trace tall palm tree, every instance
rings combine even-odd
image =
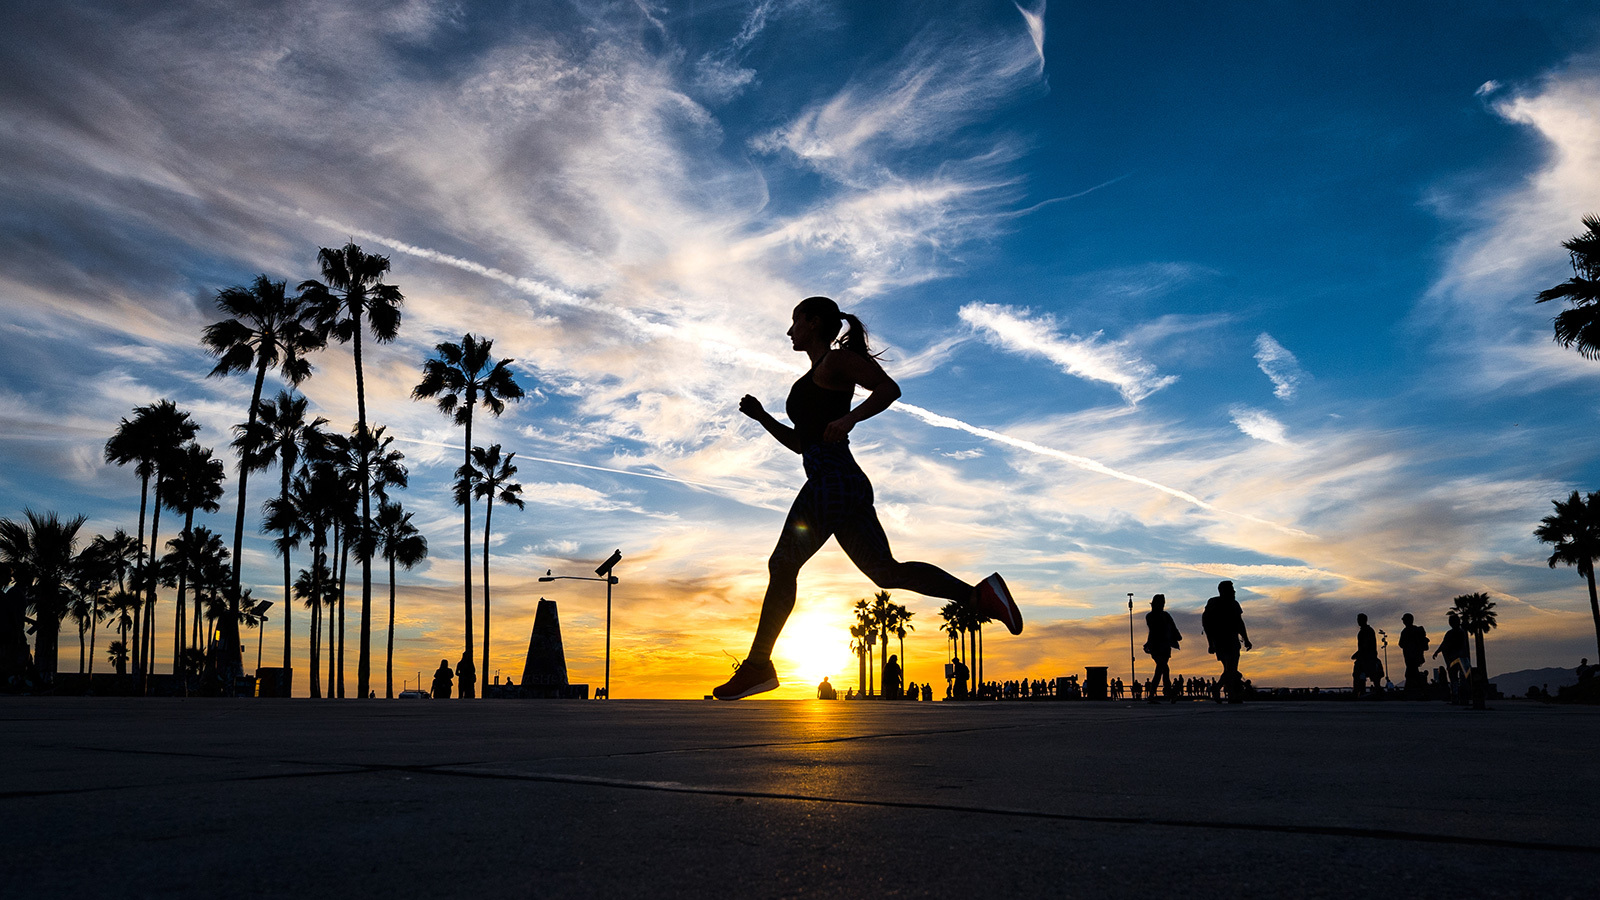
[[[267,503],[265,528],[278,534],[273,545],[283,559],[284,594],[283,598],[284,654],[283,668],[287,671],[292,667],[292,550],[298,546],[302,535],[289,500],[291,477],[306,447],[317,448],[326,437],[322,427],[328,421],[320,416],[306,422],[307,399],[281,390],[273,401],[261,407],[256,421],[235,439],[234,445],[240,452],[266,464],[276,461],[280,468],[280,492],[278,498]],[[274,512],[273,502],[283,511],[281,515]]]
[[[318,310],[320,319],[337,341],[352,343],[357,393],[358,435],[368,435],[365,400],[362,344],[363,316],[377,343],[388,343],[398,335],[404,296],[397,286],[384,283],[382,278],[391,270],[389,257],[366,253],[352,242],[339,249],[322,248],[317,255],[324,281],[309,280],[300,285],[301,294]],[[358,667],[358,695],[365,698],[369,690],[370,645],[371,560],[369,553],[362,566],[362,593]],[[369,487],[364,466],[360,487],[360,522],[363,530],[369,528],[371,519]]]
[[[107,580],[116,582],[117,590],[102,599],[102,603],[107,616],[111,617],[114,627],[119,629],[126,653],[127,629],[133,624],[128,614],[130,596],[127,590],[128,578],[135,571],[142,553],[139,541],[118,527],[109,538],[98,534],[91,543],[91,547],[98,561],[105,566]],[[91,657],[94,646],[91,640]]]
[[[184,515],[184,526],[179,536],[189,535],[192,531],[195,511],[213,513],[219,511],[226,471],[222,460],[214,456],[213,451],[191,442],[180,448],[170,465],[171,470],[166,479],[163,502],[168,509]],[[181,556],[174,560],[178,565],[175,572],[178,592],[175,616],[174,665],[184,647],[184,618],[188,570]]]
[[[902,684],[906,683],[906,671],[908,664],[904,649],[904,641],[908,631],[914,631],[914,626],[910,624],[914,614],[906,606],[899,604],[892,604],[891,611],[891,624],[890,633],[894,634],[898,640],[902,680]]]
[[[1475,637],[1476,663],[1474,670],[1474,709],[1484,709],[1487,690],[1487,670],[1484,654],[1484,634],[1497,626],[1497,615],[1494,611],[1495,604],[1486,593],[1479,592],[1458,596],[1454,599],[1451,611],[1458,615],[1464,628]]]
[[[108,549],[109,541],[104,535],[97,535],[85,549],[79,553],[74,563],[76,590],[89,600],[89,637],[87,655],[87,673],[92,677],[94,670],[97,626],[114,612],[109,603],[110,586],[116,577]]]
[[[857,658],[858,664],[858,672],[857,691],[865,696],[864,692],[867,681],[866,643],[865,638],[866,629],[861,623],[857,622],[850,625],[849,632],[851,637],[850,648]]]
[[[382,501],[373,524],[378,549],[389,564],[389,614],[387,636],[386,671],[386,700],[394,697],[392,686],[392,661],[394,645],[394,631],[396,588],[396,563],[409,570],[426,558],[428,550],[427,540],[411,522],[412,514],[403,510],[400,504]]]
[[[458,492],[464,488],[459,482],[470,480],[472,469],[472,427],[474,410],[480,404],[496,417],[502,414],[507,400],[520,400],[524,395],[523,389],[516,383],[510,370],[511,359],[491,360],[492,339],[478,339],[468,332],[460,343],[441,342],[435,346],[437,357],[424,361],[422,381],[412,391],[413,400],[436,399],[437,407],[465,429],[463,465],[458,469]],[[471,537],[471,506],[469,502],[463,506],[464,612],[465,657],[469,659],[473,656]],[[470,684],[461,695],[470,698],[473,690]]]
[[[159,580],[156,562],[161,544],[158,539],[161,510],[165,504],[164,493],[167,489],[174,469],[179,463],[180,450],[198,434],[200,425],[192,421],[188,413],[180,410],[168,399],[135,411],[146,416],[148,430],[146,434],[154,466],[154,489],[151,512],[150,549],[142,579],[142,586],[146,592],[142,624],[136,624],[135,672],[142,677],[154,670],[154,616]]]
[[[71,575],[76,552],[77,534],[86,519],[83,515],[64,521],[54,512],[40,514],[25,508],[25,522],[0,518],[0,562],[10,566],[15,583],[24,590],[35,621],[35,662],[40,680],[45,683],[53,682],[57,669],[57,647],[60,623],[69,610],[71,599]]]
[[[311,375],[312,368],[305,355],[325,345],[325,336],[317,326],[316,311],[303,297],[286,295],[286,283],[273,281],[261,274],[248,286],[233,286],[218,292],[214,303],[229,318],[205,327],[201,342],[219,360],[207,377],[217,377],[254,370],[254,382],[246,422],[235,429],[247,434],[257,421],[265,379],[269,370],[278,369],[289,385],[298,385]],[[241,560],[247,501],[248,474],[265,468],[269,461],[247,452],[241,453],[238,466],[239,487],[232,553],[233,560]],[[240,568],[236,565],[232,593],[238,597]],[[237,644],[237,634],[230,637]]]
[[[155,473],[155,449],[152,439],[149,407],[138,407],[132,419],[122,418],[117,429],[107,441],[104,448],[105,461],[121,466],[133,463],[141,482],[141,488],[135,568],[136,577],[142,577],[145,526],[150,480]],[[132,628],[138,634],[139,612],[134,608]],[[128,651],[124,635],[124,653]]]
[[[853,608],[856,624],[861,632],[862,651],[865,655],[865,697],[873,696],[874,678],[872,655],[878,631],[871,607],[866,599],[858,599]]]
[[[1568,250],[1574,274],[1566,282],[1540,292],[1535,301],[1540,303],[1560,299],[1570,301],[1572,305],[1554,317],[1554,339],[1565,347],[1576,346],[1581,355],[1591,359],[1600,358],[1600,216],[1591,214],[1583,217],[1582,222],[1588,231],[1563,242],[1563,247]]]
[[[955,658],[959,658],[960,650],[960,637],[963,627],[961,623],[960,604],[954,601],[950,601],[940,608],[941,623],[939,627],[947,636],[947,654]]]
[[[1597,594],[1594,564],[1600,557],[1600,494],[1591,493],[1584,497],[1574,490],[1566,501],[1554,500],[1555,513],[1544,518],[1533,534],[1542,542],[1553,545],[1554,550],[1547,563],[1553,569],[1559,564],[1577,567],[1578,573],[1586,580],[1596,632],[1597,645],[1600,645],[1600,598]]]
[[[479,671],[480,685],[483,695],[488,693],[491,616],[489,576],[489,552],[491,531],[492,511],[496,501],[524,510],[525,504],[521,498],[522,486],[509,480],[519,471],[513,463],[515,452],[501,456],[501,445],[495,444],[487,448],[473,447],[471,461],[473,472],[471,481],[473,497],[485,500],[486,510],[483,543],[483,626],[482,665]],[[464,505],[470,502],[463,489],[467,481],[458,482],[457,503]]]

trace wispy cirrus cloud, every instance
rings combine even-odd
[[[959,312],[960,319],[995,345],[1012,352],[1047,359],[1069,375],[1114,386],[1128,403],[1133,404],[1176,381],[1176,376],[1160,375],[1154,365],[1138,357],[1125,342],[1106,340],[1100,331],[1085,337],[1074,334],[1063,334],[1054,316],[999,304],[975,302],[962,306]]]
[[[1309,378],[1300,365],[1296,357],[1268,333],[1263,332],[1255,339],[1255,356],[1258,366],[1274,385],[1274,395],[1281,400],[1292,400],[1303,382]]]
[[[1284,446],[1290,445],[1285,425],[1270,414],[1265,411],[1244,406],[1235,406],[1230,409],[1230,415],[1233,422],[1241,432],[1254,439]]]

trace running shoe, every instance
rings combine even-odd
[[[979,584],[977,590],[978,613],[986,620],[995,620],[1004,624],[1013,635],[1020,634],[1023,628],[1022,614],[999,573],[994,573]]]
[[[779,685],[772,661],[754,662],[747,659],[736,667],[734,674],[727,682],[713,690],[713,696],[718,700],[733,701],[776,689]]]

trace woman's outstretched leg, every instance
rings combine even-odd
[[[995,573],[975,586],[967,584],[934,565],[922,562],[901,562],[894,559],[888,540],[872,506],[867,506],[847,521],[836,523],[835,534],[841,546],[854,563],[880,587],[886,589],[907,589],[924,595],[973,605],[984,619],[1001,621],[1012,634],[1019,634],[1023,628],[1021,614],[999,574]]]
[[[815,523],[815,517],[807,514],[813,498],[813,489],[808,482],[797,498],[785,522],[783,531],[769,560],[769,584],[764,598],[758,625],[749,653],[728,682],[713,690],[713,696],[722,700],[735,700],[777,688],[778,684],[771,658],[773,647],[795,605],[798,572],[826,541],[830,535]]]

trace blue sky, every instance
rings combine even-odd
[[[793,303],[814,292],[834,296],[871,326],[906,401],[853,435],[896,550],[975,579],[999,568],[1022,596],[1029,631],[987,644],[990,673],[1041,678],[1123,658],[1127,594],[1167,593],[1187,634],[1220,577],[1237,581],[1259,648],[1245,669],[1274,684],[1345,683],[1356,611],[1393,625],[1410,610],[1435,632],[1453,595],[1485,589],[1500,603],[1491,669],[1573,664],[1593,649],[1593,627],[1578,576],[1548,569],[1531,531],[1554,497],[1595,486],[1596,365],[1554,345],[1533,294],[1571,274],[1559,244],[1600,201],[1600,15],[1584,4],[1067,5],[768,2],[664,4],[607,4],[360,4],[7,4],[0,52],[0,515],[29,506],[89,515],[91,533],[135,525],[137,480],[99,461],[105,436],[135,406],[171,396],[203,423],[202,444],[223,448],[249,397],[246,381],[211,379],[198,340],[217,290],[263,273],[292,283],[313,276],[316,248],[354,241],[389,256],[407,301],[400,340],[367,353],[371,416],[403,440],[414,481],[403,500],[425,524],[434,554],[402,587],[397,670],[460,654],[459,519],[445,487],[461,437],[431,406],[406,399],[431,344],[473,331],[510,357],[531,398],[474,435],[518,452],[528,509],[495,513],[496,662],[514,672],[541,588],[560,602],[574,674],[598,681],[600,605],[576,586],[533,582],[547,568],[579,573],[619,546],[618,696],[700,696],[746,646],[781,516],[801,479],[798,464],[734,408],[747,391],[775,409],[803,364],[782,335]],[[831,548],[805,570],[796,621],[777,650],[796,696],[823,674],[854,680],[842,623],[871,585]],[[323,352],[305,391],[322,415],[346,427],[355,417],[349,354]],[[939,658],[935,601],[904,595],[920,627],[907,651],[915,680]],[[265,539],[250,535],[244,575],[259,596],[275,596],[276,562]],[[1174,667],[1209,674],[1216,664],[1187,643]]]

